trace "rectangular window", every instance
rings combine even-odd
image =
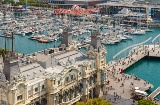
[[[66,77],[66,82],[68,82],[68,77]]]
[[[95,68],[96,64],[94,61],[94,66]]]
[[[60,81],[58,81],[58,85],[60,85]]]
[[[42,91],[44,89],[44,85],[42,85]]]
[[[29,97],[31,94],[31,90],[29,90],[28,93]]]
[[[89,80],[89,84],[91,85],[91,77]]]
[[[35,90],[35,92],[38,92],[38,87],[36,87]]]
[[[53,82],[54,86],[56,82],[55,83],[55,79]]]
[[[17,97],[17,101],[23,100],[22,99],[22,95],[20,95]]]
[[[71,80],[73,80],[73,75],[71,75]]]

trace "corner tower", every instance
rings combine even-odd
[[[106,60],[106,51],[105,47],[101,44],[101,41],[99,35],[100,35],[98,31],[93,31],[91,35],[91,42],[88,48],[87,55],[90,58],[94,58],[96,61],[96,70],[97,68],[96,77],[97,75],[96,82],[96,86],[95,93],[97,94],[94,94],[98,97],[102,96],[104,83],[106,74],[105,72]]]
[[[18,63],[18,55],[16,53],[12,52],[13,53],[9,52],[6,56],[5,54],[4,60],[3,58],[4,66],[3,72],[6,78],[6,80],[8,80],[10,82],[14,80],[14,76],[20,73],[20,71]]]
[[[62,42],[60,46],[62,49],[65,49],[69,51],[71,50],[75,50],[77,47],[76,42],[75,44],[73,40],[72,42],[72,30],[70,28],[66,27],[63,29],[63,35]]]
[[[88,47],[87,52],[87,56],[90,58],[95,58],[96,60],[96,66],[98,70],[103,69],[105,67],[106,61],[106,51],[105,47],[101,44],[101,41],[99,35],[100,35],[98,31],[93,31],[91,35],[91,42],[89,46]]]

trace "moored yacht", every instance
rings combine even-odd
[[[144,35],[145,34],[145,30],[138,29],[134,30],[131,34],[138,35]]]

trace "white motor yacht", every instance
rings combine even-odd
[[[134,31],[130,34],[139,35],[144,35],[145,34],[145,30],[138,29]]]

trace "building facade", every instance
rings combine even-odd
[[[105,48],[101,45],[100,40],[98,36],[99,34],[97,31],[92,33],[91,38],[91,42],[87,50],[87,54],[84,54],[77,50],[76,44],[72,40],[72,36],[70,32],[72,30],[65,28],[63,32],[64,36],[62,40],[62,43],[59,48],[52,48],[37,52],[33,54],[27,55],[19,55],[15,53],[10,53],[6,55],[3,61],[3,66],[2,71],[0,74],[0,101],[1,105],[69,105],[73,104],[78,101],[86,101],[86,99],[101,96],[103,93],[103,87],[105,79],[106,53]]]
[[[87,8],[89,6],[95,6],[97,4],[106,2],[108,0],[86,0],[88,1],[84,0],[48,0],[47,2],[51,4],[59,7],[60,8],[70,8],[74,5],[78,5],[84,8]]]
[[[152,19],[158,19],[159,21],[160,17],[160,7],[159,5],[155,5],[141,4],[134,3],[120,2],[110,2],[106,3],[103,3],[95,5],[98,7],[96,8],[100,8],[100,13],[103,14],[112,15],[116,14],[124,8],[126,8],[132,11],[132,12],[143,13],[147,15],[147,16],[151,16]]]

